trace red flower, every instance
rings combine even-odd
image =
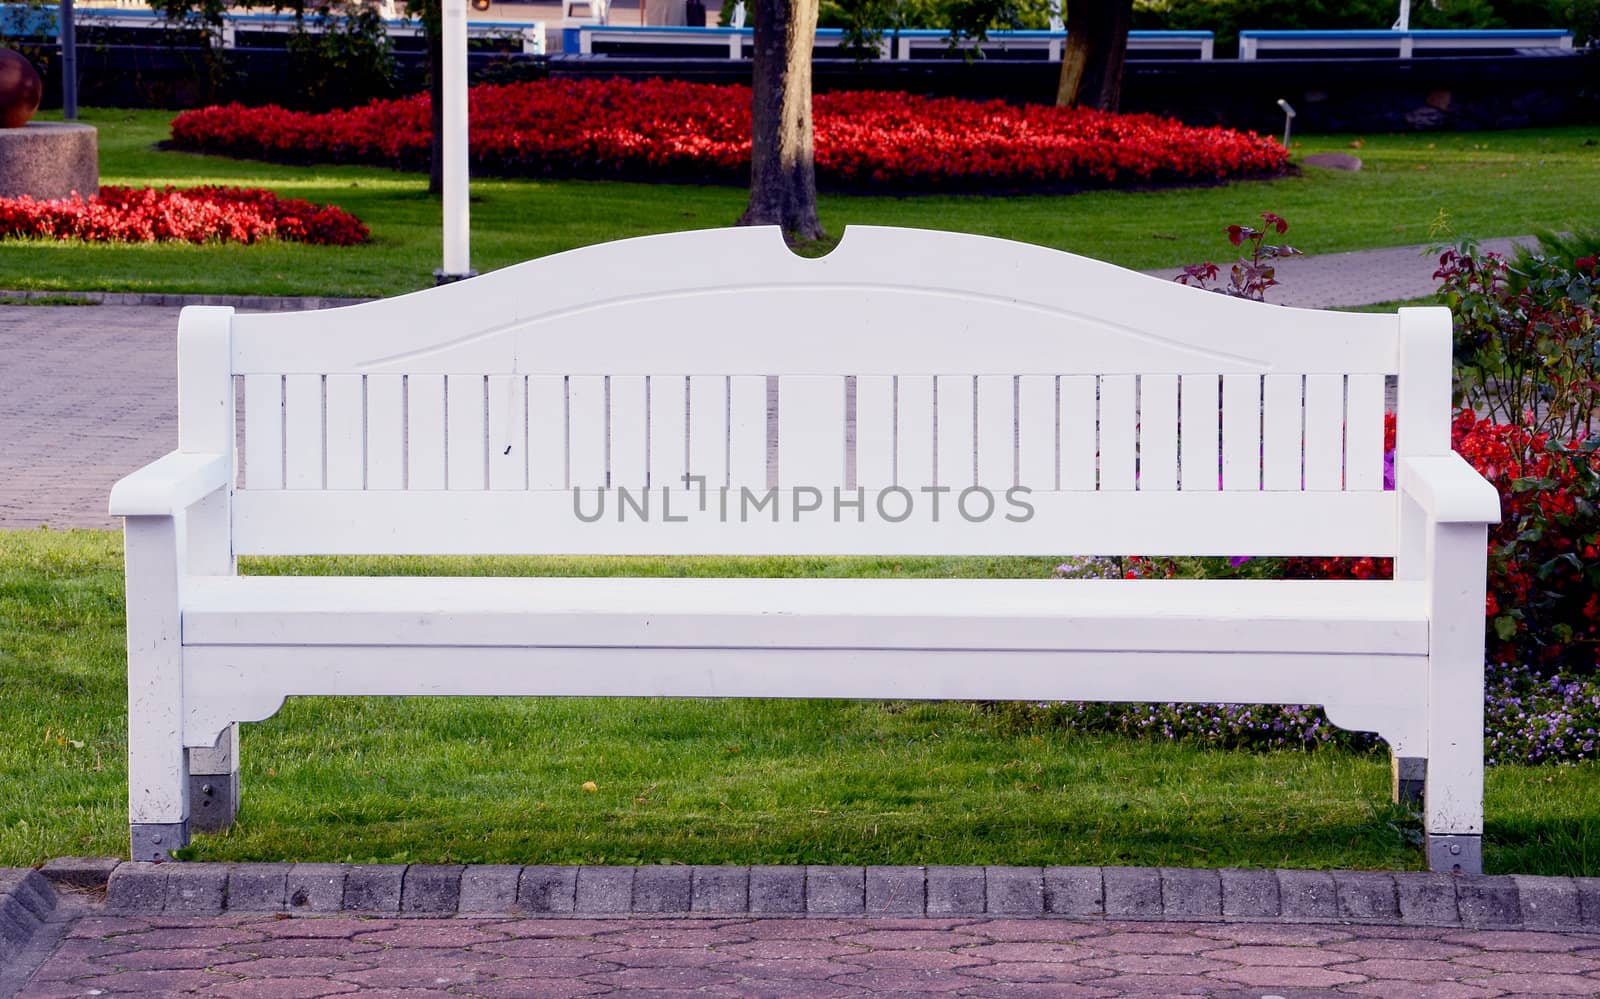
[[[274,238],[326,245],[351,245],[368,241],[369,231],[361,221],[334,206],[321,206],[295,199],[282,199],[267,190],[213,187],[146,189],[105,186],[89,200],[80,197],[43,201],[25,196],[0,200],[0,238],[74,238],[97,242],[145,242],[158,241],[254,243],[263,239]]]
[[[938,190],[1105,186],[1114,184],[1207,181],[1282,172],[1288,153],[1272,140],[1226,129],[1194,127],[1149,115],[1117,115],[1088,109],[927,98],[898,92],[833,92],[814,98],[815,158],[819,179],[836,187]],[[657,80],[609,80],[547,80],[471,88],[470,148],[474,167],[479,173],[514,176],[569,176],[741,183],[749,178],[751,94],[749,88]],[[180,148],[295,162],[361,162],[424,170],[429,159],[431,118],[426,94],[320,114],[233,105],[183,112],[172,122],[172,142]]]

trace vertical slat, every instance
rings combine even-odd
[[[1096,378],[1091,375],[1070,375],[1059,378],[1060,489],[1067,491],[1093,491],[1096,486],[1096,407]]]
[[[1036,492],[1055,490],[1057,479],[1057,416],[1055,375],[1023,375],[1017,380],[1018,484]]]
[[[487,483],[486,390],[484,375],[448,375],[446,383],[447,409],[447,488],[454,490],[483,490]]]
[[[1228,374],[1223,377],[1222,417],[1223,451],[1223,487],[1228,490],[1258,491],[1261,487],[1261,427],[1262,409],[1260,376],[1252,374]]]
[[[897,376],[896,485],[915,494],[918,490],[934,485],[934,379],[928,375]]]
[[[1181,379],[1180,451],[1181,489],[1189,491],[1217,491],[1220,487],[1219,416],[1219,375],[1184,375]]]
[[[1382,490],[1383,484],[1384,375],[1379,374],[1352,374],[1347,377],[1345,488],[1351,490]]]
[[[445,488],[445,384],[443,374],[413,374],[406,377],[407,419],[407,488],[417,490],[437,490]]]
[[[668,488],[679,489],[685,488],[684,476],[687,469],[687,379],[681,375],[656,375],[649,378],[649,481],[652,489]]]
[[[283,488],[283,407],[281,375],[256,374],[245,376],[245,435],[246,488],[270,491]]]
[[[1139,489],[1147,491],[1171,491],[1177,488],[1178,464],[1178,376],[1169,374],[1153,374],[1140,376],[1139,395]]]
[[[778,475],[781,488],[810,487],[822,490],[831,500],[831,488],[844,485],[845,429],[845,379],[836,375],[795,375],[779,377]]]
[[[528,462],[525,388],[526,376],[497,374],[488,377],[488,402],[489,488],[495,490],[519,490],[527,487]]]
[[[1263,488],[1272,491],[1299,491],[1302,487],[1302,374],[1269,374],[1264,377],[1263,397]]]
[[[607,437],[604,375],[571,375],[567,381],[568,482],[571,488],[592,488],[607,486],[606,444]]]
[[[290,489],[319,489],[323,487],[323,394],[322,376],[313,374],[290,374],[285,377],[285,411],[284,434],[285,456],[285,486]]]
[[[635,491],[645,489],[647,482],[647,406],[645,376],[640,375],[612,375],[610,379],[610,482],[613,487],[627,487]]]
[[[396,490],[404,488],[405,452],[404,435],[405,421],[403,376],[396,374],[375,374],[366,376],[366,436],[367,488],[375,490]]]
[[[972,375],[939,375],[936,380],[937,442],[935,475],[939,486],[959,491],[975,484],[975,414],[974,379]]]
[[[365,484],[363,378],[357,374],[329,374],[326,380],[326,484],[328,489],[347,490],[361,490]]]
[[[1009,375],[983,375],[978,378],[977,393],[977,477],[979,483],[992,491],[1002,492],[1016,484],[1016,416],[1014,386],[1015,379]]]
[[[728,466],[728,484],[736,488],[745,487],[757,492],[764,490],[768,483],[767,460],[767,379],[760,375],[735,375],[727,380],[729,433]]]
[[[557,375],[537,375],[527,378],[528,468],[528,488],[532,490],[558,490],[566,487],[566,387],[564,377]]]
[[[1136,383],[1134,375],[1107,375],[1100,378],[1099,432],[1099,488],[1104,491],[1133,491],[1136,487],[1136,431],[1137,409]]]
[[[1305,396],[1305,489],[1313,491],[1333,491],[1341,489],[1343,459],[1343,376],[1336,374],[1311,374],[1306,377]]]
[[[728,483],[728,447],[728,385],[731,380],[722,375],[697,375],[690,379],[690,475],[704,480],[704,488],[699,482],[687,483],[695,490],[721,488]],[[766,378],[734,378],[732,382],[748,395],[734,415],[733,463],[749,462],[747,485],[766,486]]]
[[[895,413],[894,378],[887,375],[858,376],[856,383],[855,437],[856,484],[869,490],[880,489],[894,484]]]

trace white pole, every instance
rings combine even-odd
[[[442,0],[443,164],[443,268],[437,276],[442,283],[471,276],[470,259],[467,62],[467,0]]]
[[[1400,0],[1399,12],[1399,16],[1394,26],[1394,30],[1405,31],[1409,31],[1410,0]]]

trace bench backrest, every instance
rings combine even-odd
[[[852,227],[834,252],[817,260],[791,255],[774,229],[721,229],[642,238],[578,249],[410,295],[331,311],[233,316],[229,310],[187,309],[180,334],[183,450],[210,450],[233,441],[234,393],[243,389],[242,481],[232,501],[235,553],[1393,554],[1396,541],[1396,494],[1383,488],[1386,382],[1396,377],[1402,453],[1440,453],[1448,448],[1450,319],[1441,308],[1372,315],[1299,310],[1233,300],[1034,245],[934,231]]]

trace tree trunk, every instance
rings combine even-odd
[[[739,225],[780,225],[788,241],[822,239],[825,235],[817,216],[813,139],[812,96],[812,57],[820,0],[760,0],[754,4],[753,90],[751,192],[748,207]]]
[[[1068,0],[1066,23],[1067,34],[1056,101],[1058,106],[1084,106],[1109,111],[1118,110],[1129,27],[1131,22],[1132,0]]]
[[[443,50],[442,27],[437,17],[431,23],[425,22],[427,49],[427,69],[431,108],[431,132],[429,183],[428,192],[432,195],[443,195],[443,107],[444,101],[442,76],[443,62]]]

